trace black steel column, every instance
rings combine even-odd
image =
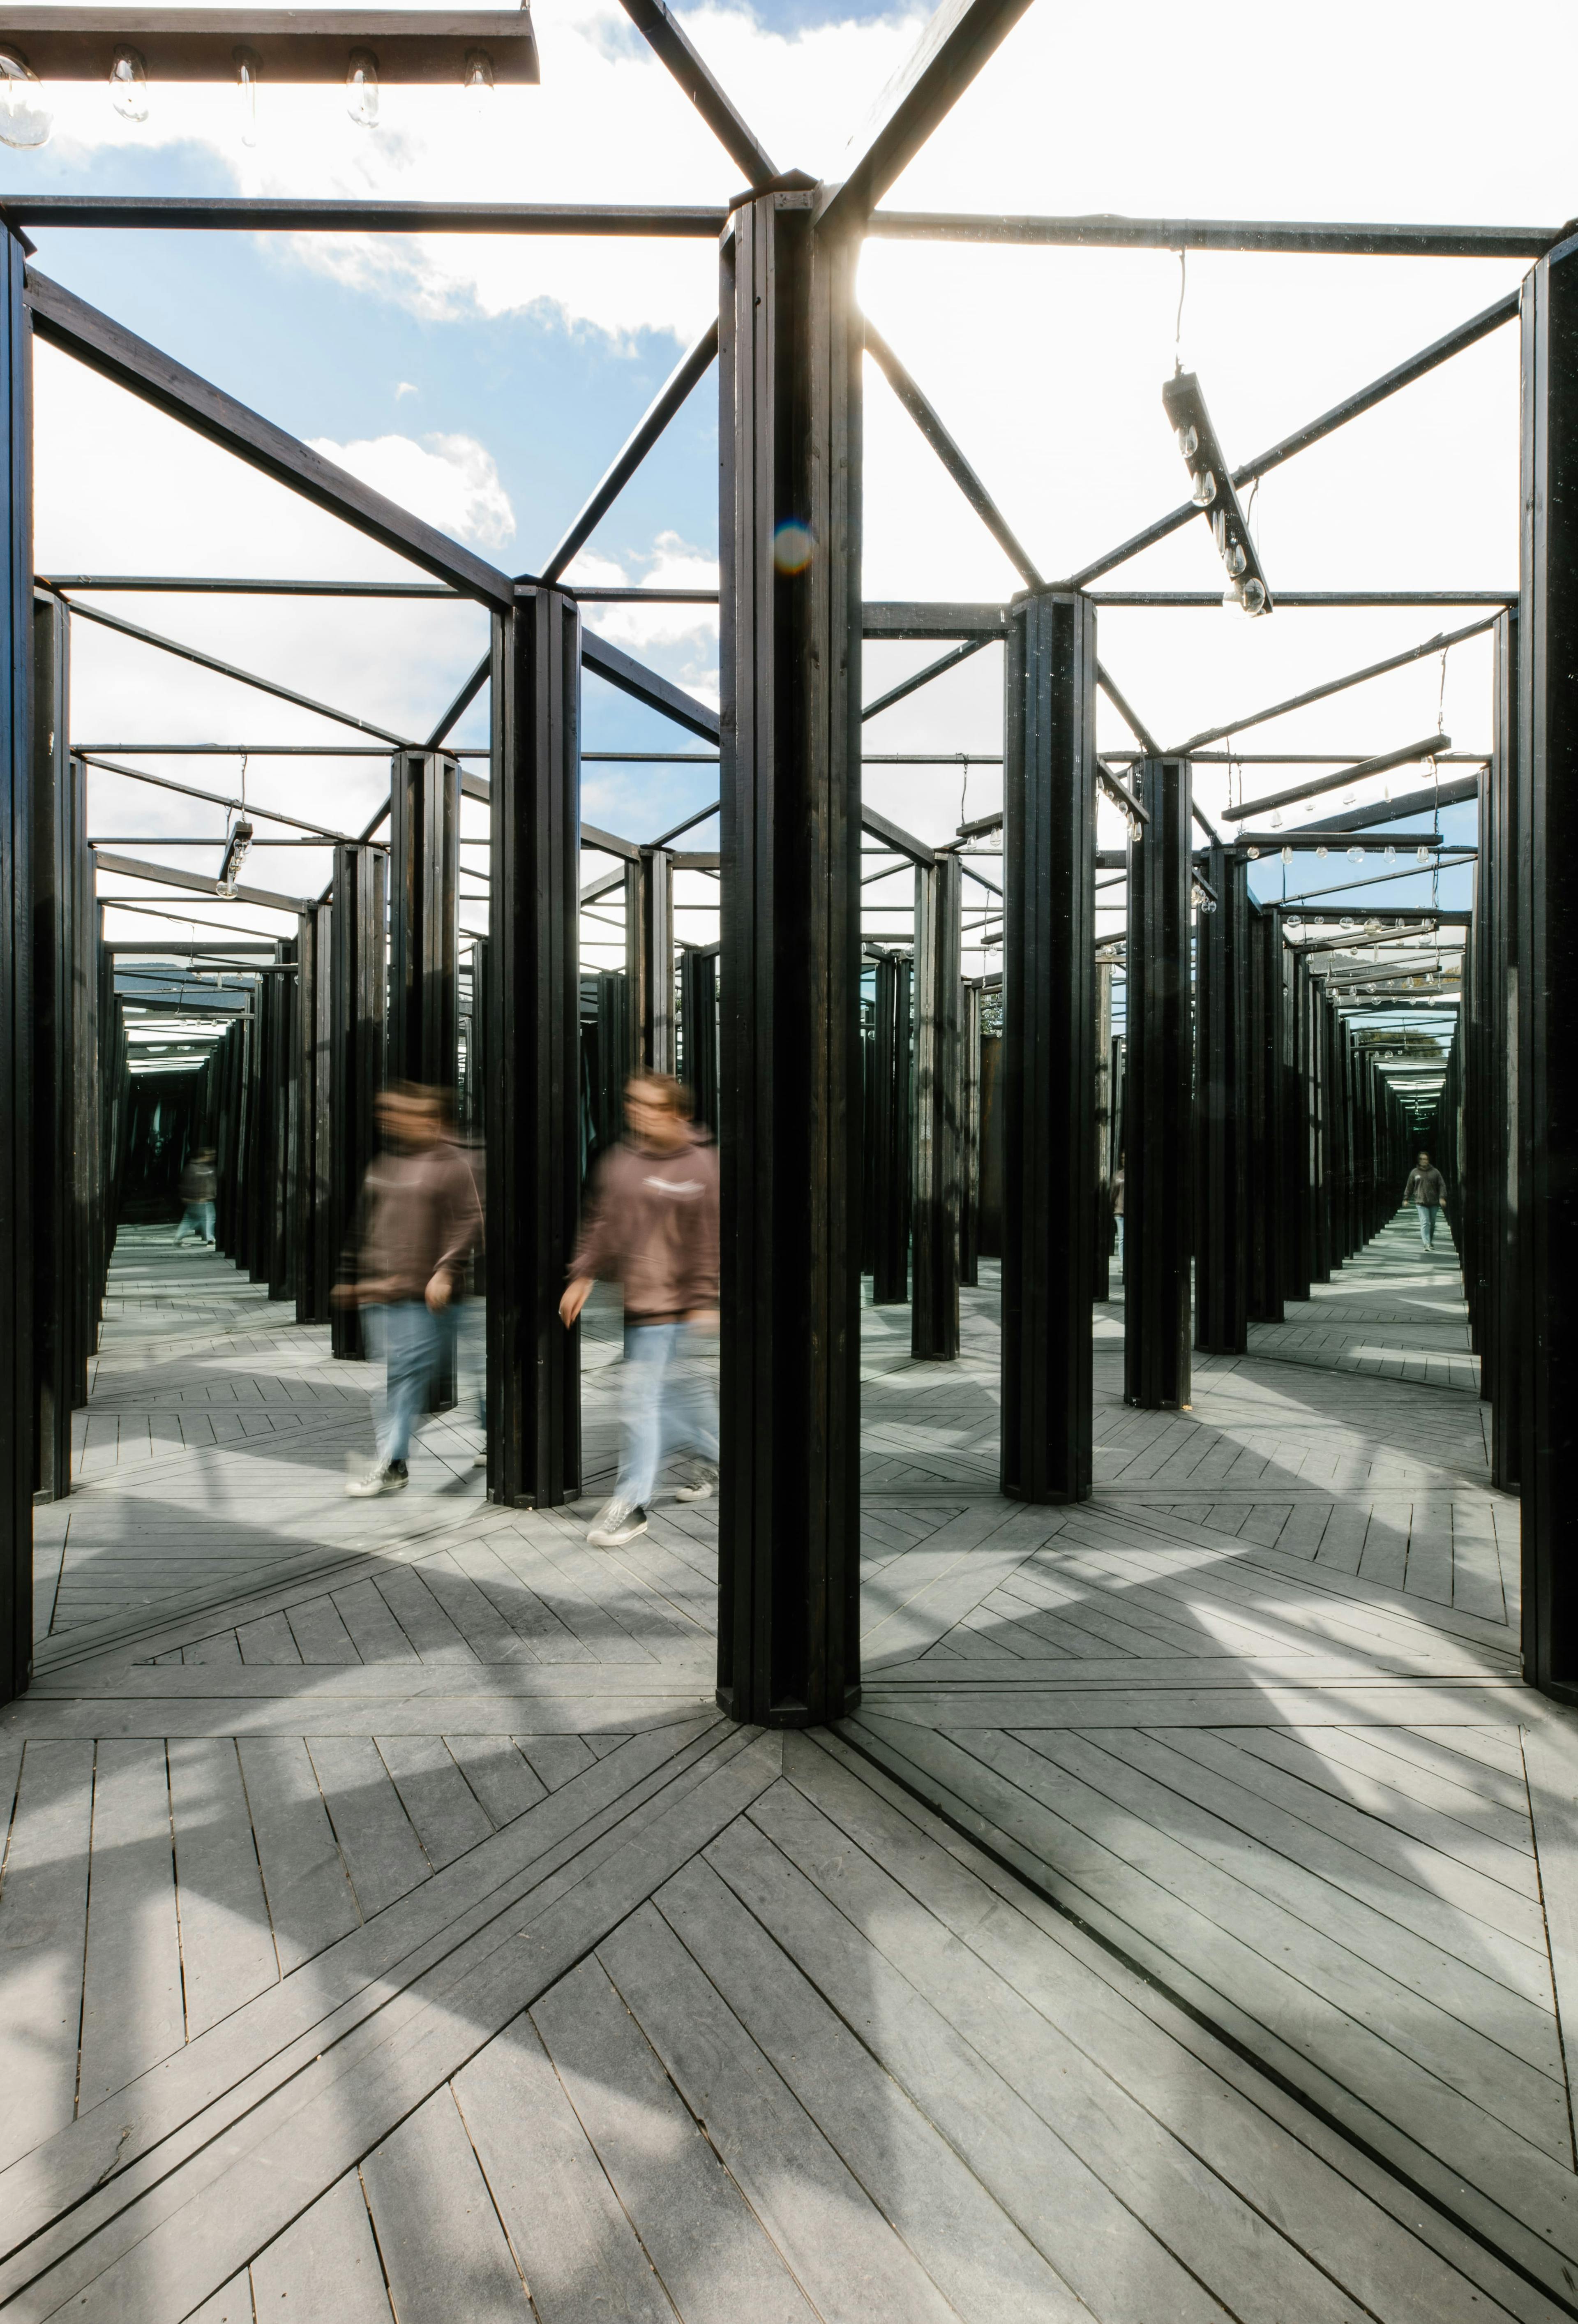
[[[325,1323],[331,1319],[330,1295],[338,1258],[331,1193],[333,1010],[333,904],[323,901],[298,915],[294,1048],[294,1111],[289,1147],[292,1186],[297,1318],[299,1323]]]
[[[33,1490],[44,1499],[69,1493],[74,1360],[79,1330],[78,1271],[88,1257],[78,1246],[76,1175],[77,1101],[83,1082],[76,1052],[75,927],[77,888],[75,795],[81,770],[68,751],[69,614],[63,601],[40,591],[32,602],[32,844],[31,907],[32,933],[32,1193],[34,1452]]]
[[[1005,663],[1004,798],[1004,1026],[1001,1061],[1004,1130],[1001,1478],[1005,1494],[1033,1502],[1067,1503],[1087,1498],[1093,1487],[1092,1342],[1096,1169],[1095,755],[1096,630],[1095,608],[1085,596],[1043,592],[1016,600],[1011,610]]]
[[[1141,761],[1134,770],[1139,797],[1149,816],[1142,841],[1131,844],[1128,888],[1126,1020],[1127,1056],[1124,1289],[1125,1296],[1124,1379],[1126,1402],[1147,1408],[1188,1406],[1191,1394],[1193,1176],[1191,951],[1191,765],[1180,758]]]
[[[1277,913],[1251,905],[1249,921],[1249,1028],[1248,1049],[1249,1188],[1249,1273],[1246,1312],[1249,1321],[1280,1323],[1283,1319],[1284,1251],[1287,1228],[1284,1138],[1282,936]]]
[[[1578,1076],[1571,1058],[1578,1001],[1578,899],[1571,875],[1578,838],[1578,238],[1568,238],[1525,277],[1522,299],[1522,465],[1517,728],[1517,799],[1521,879],[1516,908],[1519,1065],[1517,1113],[1522,1277],[1522,1436],[1519,1461],[1522,1520],[1522,1633],[1525,1677],[1544,1690],[1578,1700],[1578,1509],[1572,1485],[1578,1444],[1578,1343],[1572,1326],[1578,1294]]]
[[[886,954],[876,964],[874,1034],[869,1060],[873,1082],[866,1118],[873,1146],[869,1176],[874,1215],[871,1223],[874,1305],[906,1304],[910,1296],[911,1215],[913,1190],[913,966],[909,958]]]
[[[335,847],[330,948],[331,1003],[330,1093],[330,1234],[337,1266],[353,1265],[356,1215],[362,1178],[378,1144],[374,1106],[384,1080],[387,1002],[387,856],[382,849],[363,844]],[[332,1311],[332,1346],[335,1356],[351,1358],[362,1354],[359,1311],[353,1306],[335,1306]]]
[[[1483,923],[1480,936],[1480,974],[1485,1006],[1482,1112],[1479,1143],[1484,1171],[1482,1222],[1485,1243],[1484,1368],[1491,1400],[1492,1482],[1502,1489],[1517,1489],[1520,1463],[1522,1365],[1518,1157],[1518,1050],[1520,1001],[1518,759],[1517,741],[1518,621],[1509,613],[1496,624],[1492,747],[1489,766],[1481,777],[1478,888]]]
[[[391,764],[390,877],[390,1006],[388,1062],[390,1078],[454,1092],[458,1061],[458,856],[460,783],[457,761],[438,751],[398,753]]]
[[[509,1506],[558,1506],[580,1491],[579,1328],[566,1332],[557,1314],[576,1230],[580,1172],[579,775],[580,625],[574,601],[555,588],[522,590],[512,614],[495,617],[491,686],[492,720],[491,888],[486,1038],[489,1498]]]
[[[1195,1264],[1196,1289],[1195,1345],[1204,1353],[1247,1353],[1249,1273],[1249,911],[1247,860],[1216,844],[1209,850],[1206,878],[1215,896],[1203,899],[1197,925],[1196,1060],[1197,1186]]]
[[[960,1072],[962,982],[961,869],[957,855],[944,853],[915,870],[914,984],[916,1002],[914,1158],[913,1218],[912,1354],[919,1360],[957,1360],[959,1346]]]
[[[722,958],[721,962],[722,1400],[719,1702],[736,1718],[781,1725],[842,1717],[858,1701],[859,963],[860,376],[864,333],[853,296],[858,244],[816,232],[810,190],[766,194],[736,208],[721,250],[720,336]]]

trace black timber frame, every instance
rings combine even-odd
[[[1191,933],[1191,834],[1192,769],[1187,757],[1141,760],[1134,769],[1137,794],[1148,816],[1143,839],[1131,846],[1128,898],[1125,1148],[1124,1394],[1126,1403],[1145,1408],[1188,1407],[1191,1397],[1193,1185]]]
[[[23,296],[23,245],[17,233],[7,225],[0,227],[0,383],[5,441],[0,480],[6,552],[0,588],[0,1694],[8,1699],[25,1689],[32,1666],[32,1476],[34,1458],[34,1400],[32,1351],[33,1279],[32,1179],[34,1167],[32,1122],[32,956],[30,904],[32,838],[32,752],[31,721],[32,632],[31,344]]]
[[[1014,601],[1005,658],[1004,776],[1004,1030],[1000,1074],[1004,1130],[1001,1480],[1005,1495],[1032,1502],[1069,1503],[1089,1498],[1093,1471],[1091,1307],[1095,1291],[1096,992],[1095,905],[1096,613],[1089,600],[1075,593],[1038,592]]]
[[[1196,1292],[1195,1344],[1202,1352],[1240,1354],[1248,1351],[1250,1259],[1250,909],[1247,860],[1216,844],[1207,852],[1207,879],[1211,892],[1197,923],[1195,1108],[1197,1139],[1195,1261]]]
[[[454,1093],[458,1068],[459,881],[460,769],[454,757],[437,750],[399,752],[391,762],[390,874],[390,1002],[387,1059],[389,1078]]]
[[[914,1137],[912,1218],[912,1354],[918,1360],[953,1361],[959,1353],[960,1192],[962,1151],[961,1021],[963,1001],[961,944],[962,869],[957,854],[940,851],[930,865],[917,865],[914,930]]]
[[[78,1397],[80,1281],[93,1271],[79,1205],[77,1159],[85,1125],[80,1115],[95,1096],[78,1072],[78,849],[85,844],[85,771],[69,752],[69,615],[62,600],[39,591],[32,596],[32,849],[31,896],[32,945],[33,1318],[33,1388],[36,1408],[32,1490],[46,1501],[70,1492],[71,1412]]]
[[[383,848],[364,844],[342,844],[335,849],[331,905],[329,1086],[331,1122],[328,1240],[341,1279],[349,1279],[355,1263],[356,1216],[363,1177],[377,1147],[376,1101],[384,1082],[388,982],[386,960],[388,860]],[[331,1308],[332,1351],[336,1357],[354,1358],[364,1352],[359,1309],[346,1303]]]

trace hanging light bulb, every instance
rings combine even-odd
[[[1347,850],[1348,860],[1355,862],[1362,862],[1365,852],[1362,845],[1353,845]]]
[[[1389,844],[1384,851],[1385,858],[1389,862],[1394,861],[1396,856],[1396,846]]]
[[[116,112],[126,119],[140,123],[148,119],[149,106],[145,61],[141,52],[133,47],[122,45],[115,50],[110,75],[112,102]]]
[[[1324,861],[1327,859],[1328,850],[1324,844],[1317,846],[1316,853],[1317,860]]]
[[[494,88],[494,69],[490,55],[480,48],[466,51],[463,72],[463,86],[474,114],[480,116],[485,115],[488,99]]]
[[[1243,612],[1252,617],[1261,614],[1266,610],[1266,591],[1263,582],[1251,576],[1243,584],[1241,601]]]
[[[1252,861],[1259,860],[1261,852],[1258,846],[1251,845],[1246,850],[1247,858]]]
[[[52,116],[41,102],[41,84],[24,59],[13,50],[0,50],[0,143],[22,150],[41,147],[48,140],[52,131]]]
[[[360,47],[351,50],[346,77],[347,109],[353,122],[369,129],[377,127],[379,119],[379,79],[376,56],[371,50]]]
[[[238,45],[233,51],[237,83],[240,139],[243,146],[252,148],[257,143],[257,89],[261,70],[261,60],[254,50]]]
[[[1271,819],[1272,827],[1280,829],[1283,825],[1282,812],[1279,809],[1273,813]]]
[[[1240,577],[1244,574],[1247,565],[1247,554],[1241,540],[1234,539],[1228,539],[1223,550],[1224,562],[1228,574],[1235,579]]]
[[[1190,495],[1193,504],[1200,508],[1209,507],[1216,499],[1217,493],[1216,480],[1212,471],[1206,469],[1196,474],[1193,478]]]
[[[1198,437],[1197,430],[1191,423],[1175,430],[1179,451],[1186,462],[1192,461],[1198,450]]]
[[[1427,846],[1420,845],[1416,852],[1416,861],[1421,864],[1428,864],[1430,858],[1430,851]]]
[[[1302,928],[1302,918],[1298,915],[1294,914],[1287,916],[1286,926],[1290,929],[1298,930]]]
[[[1283,864],[1290,864],[1293,860],[1293,849],[1288,845],[1284,845],[1280,852],[1280,857]]]

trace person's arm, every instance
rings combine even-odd
[[[567,1285],[558,1309],[566,1329],[575,1323],[597,1279],[615,1274],[619,1257],[607,1194],[608,1161],[600,1159],[589,1187],[576,1248],[569,1266]]]
[[[481,1235],[482,1217],[476,1185],[471,1171],[458,1152],[452,1152],[443,1187],[443,1244],[427,1287],[427,1305],[436,1311],[448,1305],[470,1253]]]

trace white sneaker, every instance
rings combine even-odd
[[[372,1498],[404,1489],[408,1482],[408,1475],[404,1464],[387,1464],[379,1460],[362,1474],[347,1480],[344,1490],[352,1498]]]
[[[648,1530],[645,1508],[628,1503],[616,1497],[604,1507],[590,1529],[586,1537],[589,1545],[601,1548],[615,1548],[624,1545]]]
[[[690,1503],[701,1501],[711,1496],[715,1489],[717,1471],[713,1463],[698,1462],[688,1482],[675,1489],[674,1499],[680,1502]]]

